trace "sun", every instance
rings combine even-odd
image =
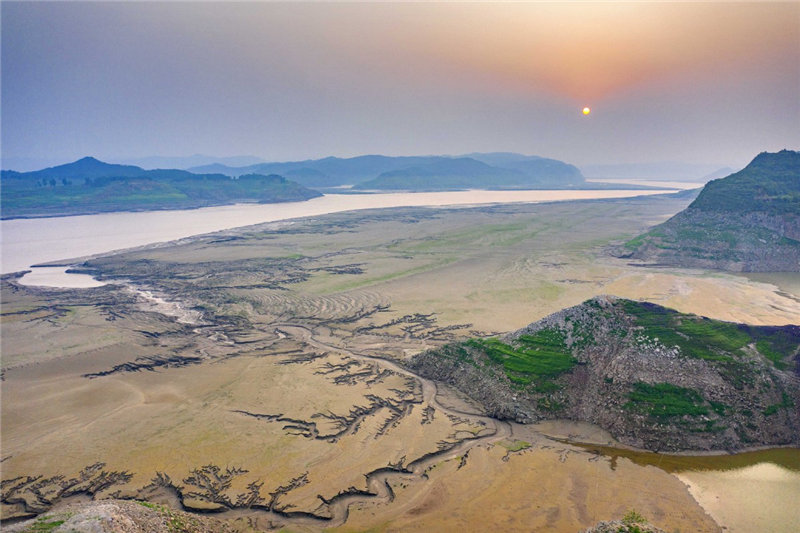
[[[592,112],[591,111],[590,107],[584,107],[582,111],[583,115],[588,115]]]

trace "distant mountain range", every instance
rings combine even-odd
[[[679,312],[653,304],[601,295],[572,308],[565,309],[500,338],[472,339],[439,347],[414,356],[406,365],[417,374],[448,384],[480,403],[490,416],[525,423],[546,419],[565,419],[590,422],[604,428],[623,443],[656,451],[705,450],[733,450],[762,445],[800,445],[800,388],[797,378],[800,367],[800,326],[754,326],[724,322]]]
[[[50,216],[119,211],[190,208],[244,202],[268,203],[307,200],[321,194],[280,176],[251,174],[239,176],[235,179],[222,174],[197,174],[175,169],[145,170],[136,166],[104,163],[90,156],[71,163],[31,172],[2,171],[2,195],[0,202],[3,218],[34,216]]]
[[[252,165],[265,162],[265,160],[261,158],[253,156],[237,156],[221,157],[209,156],[201,154],[196,154],[189,156],[153,156],[138,158],[112,158],[111,161],[122,164],[135,165],[147,169],[171,168],[180,169],[187,169],[198,166],[215,164],[217,163],[234,167]]]
[[[189,168],[194,172],[213,172],[234,176],[249,173],[277,173],[288,177],[305,186],[325,188],[351,185],[360,190],[440,190],[474,188],[571,188],[585,185],[585,181],[577,167],[557,160],[511,153],[476,153],[463,156],[408,156],[396,157],[373,155],[345,158],[330,157],[322,159],[291,162],[265,163],[236,168],[218,164]]]
[[[245,202],[272,202],[304,200],[321,194],[308,188],[331,189],[352,185],[353,192],[374,191],[432,191],[474,189],[647,189],[643,186],[594,183],[587,183],[577,167],[557,160],[506,152],[474,153],[462,156],[396,156],[370,155],[348,158],[329,157],[303,161],[263,163],[234,167],[219,162],[185,169],[145,169],[137,165],[105,163],[89,156],[71,163],[28,172],[2,171],[3,194],[2,217],[42,216],[127,210],[172,209]],[[173,161],[173,158],[146,158],[148,164]],[[205,156],[190,156],[202,160]]]
[[[784,150],[777,153],[761,153],[744,169],[727,177],[709,182],[688,208],[642,235],[628,242],[618,251],[618,255],[664,265],[710,268],[733,271],[800,271],[800,152]]]

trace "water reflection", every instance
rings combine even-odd
[[[90,288],[103,286],[107,284],[98,280],[87,274],[73,273],[67,273],[68,267],[36,267],[17,281],[22,285],[31,286],[41,286],[65,288]]]
[[[723,471],[748,467],[763,463],[770,463],[800,474],[800,449],[794,448],[778,448],[730,454],[714,455],[675,455],[625,449],[592,444],[573,444],[587,451],[610,458],[610,468],[615,469],[618,459],[625,458],[641,466],[654,466],[671,473],[676,473],[688,471],[703,471],[714,470]]]

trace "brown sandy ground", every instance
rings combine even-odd
[[[280,226],[245,228],[183,243],[100,258],[84,265],[119,285],[74,291],[23,288],[6,279],[2,284],[2,518],[40,513],[59,500],[77,497],[137,497],[176,508],[213,510],[238,528],[316,530],[331,526],[386,529],[445,528],[471,523],[529,531],[531,522],[558,531],[576,531],[635,508],[666,530],[714,530],[714,526],[680,482],[658,469],[620,462],[613,468],[589,453],[569,451],[534,434],[521,437],[455,403],[438,398],[434,385],[406,375],[390,362],[459,337],[511,330],[599,293],[645,298],[686,311],[757,324],[783,324],[800,315],[800,301],[769,283],[699,271],[643,270],[604,255],[607,244],[626,239],[684,207],[682,200],[654,199],[452,209],[403,209],[333,215]],[[138,291],[148,291],[176,305],[156,306]],[[194,324],[176,308],[203,313]],[[535,445],[507,456],[521,440]]]
[[[612,467],[609,461],[601,456],[581,452],[570,446],[549,441],[530,432],[526,440],[512,438],[493,446],[479,446],[471,449],[465,461],[455,459],[438,464],[429,473],[429,480],[421,486],[396,487],[396,502],[386,507],[354,508],[346,525],[340,531],[361,531],[371,528],[376,531],[577,531],[601,521],[622,517],[631,509],[636,509],[653,524],[669,531],[695,532],[720,530],[713,520],[700,509],[679,480],[655,467],[640,467],[627,460],[619,461]]]

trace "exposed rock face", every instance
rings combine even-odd
[[[646,523],[628,523],[624,521],[612,521],[608,522],[601,522],[591,528],[582,531],[581,533],[667,533],[661,529]]]
[[[580,305],[560,311],[500,339],[474,340],[446,346],[417,355],[408,364],[414,371],[426,377],[449,383],[482,404],[489,415],[525,423],[542,419],[564,418],[594,423],[608,430],[623,443],[653,450],[735,450],[757,445],[800,445],[800,326],[760,327],[727,323],[680,313],[652,304],[608,297],[597,297]]]
[[[109,499],[75,503],[49,511],[33,519],[2,527],[4,532],[15,533],[48,531],[59,532],[127,533],[232,533],[236,530],[224,522],[210,517],[193,515],[182,511],[173,510],[165,506],[146,502]]]
[[[627,243],[614,252],[617,256],[642,260],[659,265],[683,266],[736,271],[762,272],[775,271],[800,271],[800,153],[785,150],[775,154],[761,153],[744,169],[723,179],[709,182],[694,202],[686,209],[669,220]]]

